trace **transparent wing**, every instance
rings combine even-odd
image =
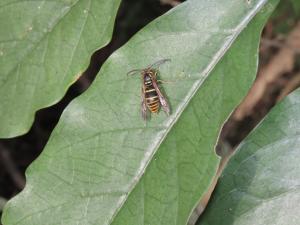
[[[161,92],[157,84],[157,82],[153,77],[152,79],[153,87],[154,87],[157,93],[162,107],[166,114],[169,115],[170,113],[170,108],[166,99]]]

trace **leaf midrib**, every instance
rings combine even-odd
[[[119,202],[114,213],[110,219],[108,224],[112,224],[112,223],[118,214],[120,210],[126,201],[129,195],[133,190],[136,185],[144,174],[147,167],[159,147],[170,131],[173,126],[177,121],[182,113],[196,93],[202,84],[206,79],[208,75],[219,61],[224,55],[238,36],[251,20],[260,10],[267,2],[267,0],[261,0],[252,10],[248,12],[248,13],[243,19],[240,24],[238,24],[232,33],[232,37],[224,42],[219,51],[214,55],[210,64],[201,72],[204,76],[202,78],[195,82],[196,84],[192,86],[191,90],[189,92],[184,100],[183,100],[181,105],[179,105],[177,109],[172,116],[171,123],[167,125],[166,130],[157,143],[153,144],[153,150],[146,163],[139,172],[137,176],[138,179],[134,179],[131,185],[129,185],[129,191],[125,195],[124,200]],[[179,5],[177,8],[189,3],[186,2]]]

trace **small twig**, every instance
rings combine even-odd
[[[266,48],[272,47],[281,48],[285,45],[283,43],[277,40],[271,39],[262,38],[261,41],[261,45],[264,47],[268,47]]]
[[[24,178],[18,170],[15,165],[12,159],[11,158],[9,151],[0,143],[0,160],[1,160],[4,167],[9,174],[16,185],[21,191],[24,188],[25,184],[25,180]]]
[[[83,74],[78,80],[78,85],[79,83],[80,89],[81,91],[85,91],[91,84],[91,82],[86,75],[87,74]]]
[[[291,79],[287,82],[285,86],[281,92],[277,100],[278,101],[280,101],[291,92],[297,88],[300,87],[300,73],[296,73],[298,74],[294,74]]]
[[[289,45],[289,43],[283,43],[277,40],[274,40],[262,38],[261,41],[261,45],[265,47],[274,47],[280,49],[286,47],[284,48],[288,48],[296,54],[299,54],[300,53],[300,49],[296,49]]]
[[[287,37],[285,42],[278,53],[272,58],[268,65],[261,69],[259,73],[258,77],[247,96],[241,104],[237,109],[234,116],[238,119],[242,119],[243,118],[254,110],[258,101],[263,97],[267,88],[282,76],[282,74],[292,71],[294,67],[296,52],[300,52],[300,24],[299,22]]]
[[[170,6],[174,7],[178,5],[182,3],[181,2],[177,0],[160,0],[161,4],[166,5],[172,5]]]

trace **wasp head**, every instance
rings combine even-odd
[[[142,76],[143,74],[144,81],[150,81],[153,79],[151,78],[156,78],[156,71],[152,69],[148,69],[148,70],[143,71]]]

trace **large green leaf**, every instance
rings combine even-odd
[[[12,137],[25,133],[33,122],[35,111],[55,103],[63,96],[69,86],[78,79],[87,66],[91,55],[95,50],[107,44],[111,37],[113,25],[120,0],[72,0],[50,1],[38,0],[32,1],[16,0],[0,0],[0,7],[0,121],[0,138]]]
[[[71,103],[63,114],[44,151],[27,172],[27,184],[23,192],[7,204],[3,218],[3,224],[26,224],[30,225],[51,224],[148,224],[158,225],[185,224],[193,207],[208,187],[214,174],[219,159],[212,150],[222,123],[249,88],[256,72],[258,43],[261,30],[276,1],[269,1],[264,10],[260,10],[268,1],[209,1],[189,0],[149,25],[140,32],[127,44],[112,55],[104,65],[100,73],[88,91]],[[125,77],[128,71],[135,68],[141,68],[155,61],[164,58],[171,58],[171,62],[162,66],[160,70],[162,79],[174,82],[162,85],[172,108],[171,116],[167,116],[162,112],[154,116],[146,123],[142,120],[140,110],[140,100],[141,82],[139,76]],[[238,39],[212,73],[210,72],[229,48],[231,44],[239,35]],[[258,12],[261,12],[240,36],[241,32]]]
[[[212,199],[206,211],[198,224],[205,225],[233,225],[281,225],[285,224],[294,225],[298,225],[300,220],[300,168],[299,164],[300,158],[300,90],[297,90],[283,101],[280,105],[276,106],[270,114],[240,146],[237,153],[232,158],[219,181],[218,185]]]

